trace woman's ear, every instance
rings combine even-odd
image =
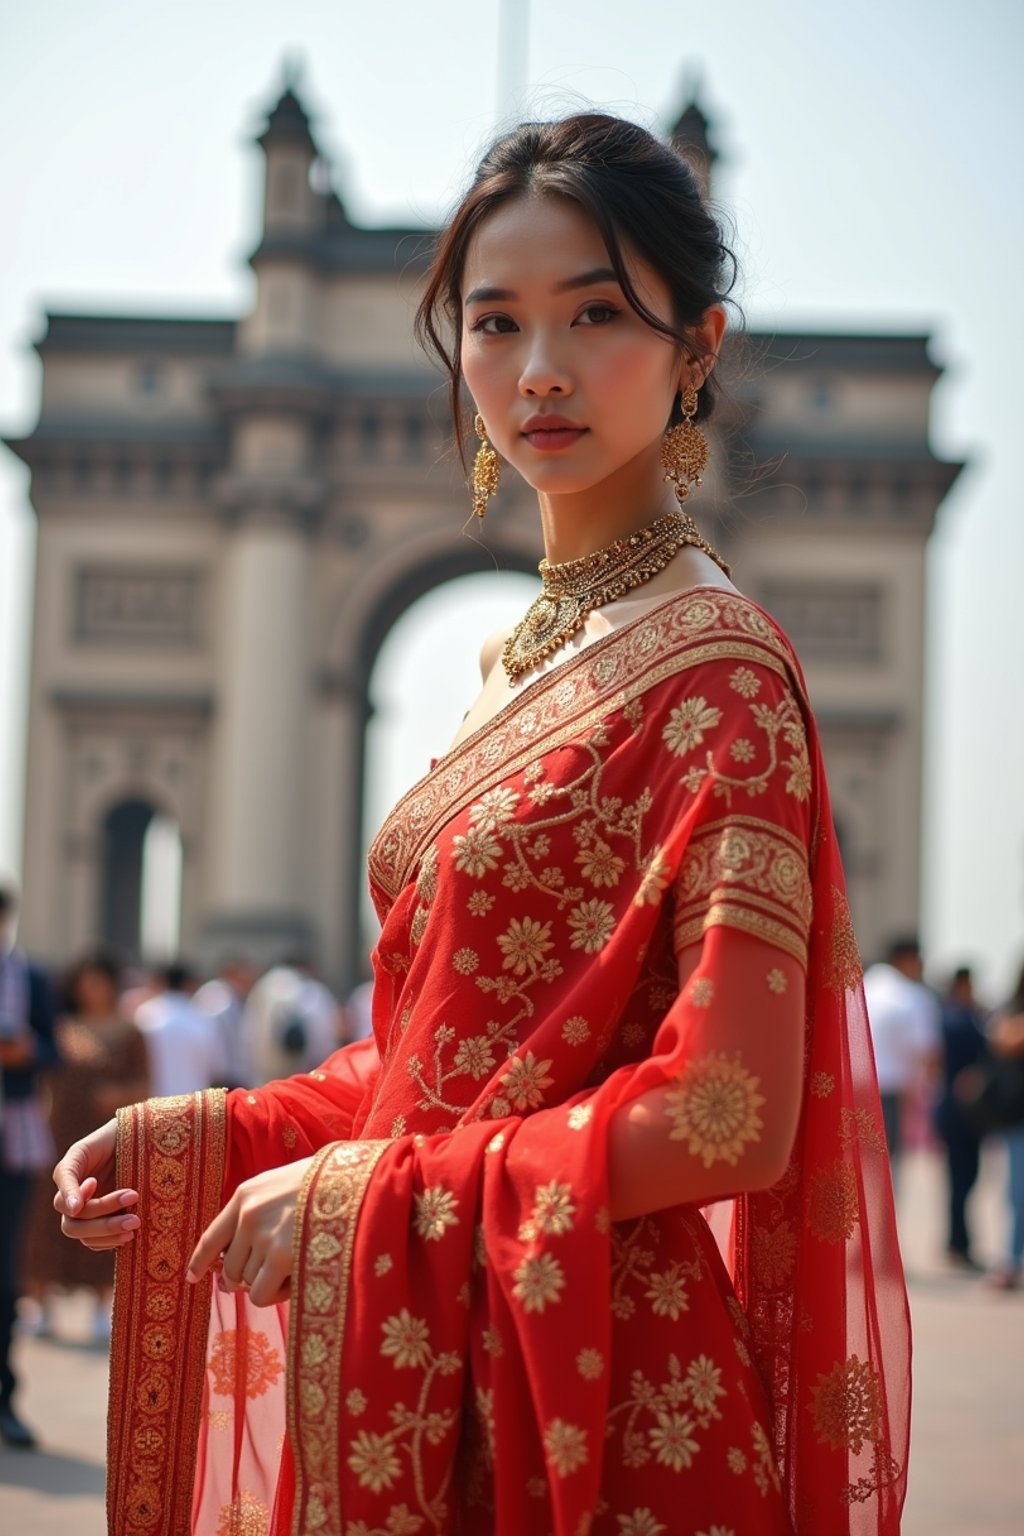
[[[692,349],[688,348],[682,360],[680,371],[680,391],[690,387],[700,389],[715,365],[727,325],[727,317],[724,305],[716,304],[708,308],[692,331]]]

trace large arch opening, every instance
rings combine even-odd
[[[146,799],[133,797],[122,800],[110,808],[103,820],[100,931],[102,941],[129,960],[157,963],[175,956],[180,946],[183,855],[179,824]]]
[[[428,771],[431,759],[444,754],[481,687],[480,650],[486,638],[497,629],[508,628],[518,621],[537,591],[537,577],[520,570],[455,576],[418,596],[397,616],[380,642],[368,679],[369,716],[365,733],[362,866],[364,871],[369,846],[390,809],[412,784]],[[380,930],[363,878],[359,918],[363,966]]]

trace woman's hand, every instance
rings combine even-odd
[[[202,1236],[190,1260],[187,1279],[194,1283],[222,1256],[221,1283],[228,1291],[247,1290],[253,1305],[268,1306],[287,1299],[290,1287],[293,1237],[299,1191],[312,1157],[264,1172],[242,1183]]]
[[[53,1178],[58,1190],[52,1204],[61,1217],[61,1228],[65,1236],[80,1241],[91,1250],[98,1251],[119,1247],[131,1241],[140,1223],[136,1215],[124,1211],[138,1201],[138,1193],[132,1189],[110,1190],[116,1170],[117,1122],[115,1118],[72,1145],[54,1169]]]

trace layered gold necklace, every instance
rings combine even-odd
[[[680,549],[687,545],[698,547],[710,556],[728,576],[730,567],[700,534],[690,514],[680,511],[663,515],[649,525],[589,555],[555,564],[542,559],[539,568],[543,588],[507,641],[502,653],[502,663],[510,681],[531,669],[581,629],[591,611],[617,599],[661,572]]]

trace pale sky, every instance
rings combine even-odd
[[[250,141],[279,90],[285,54],[304,60],[302,93],[351,214],[362,223],[439,220],[499,119],[598,104],[661,127],[679,107],[685,73],[696,74],[724,156],[716,191],[736,216],[746,312],[755,327],[927,331],[946,374],[934,392],[934,448],[971,463],[942,509],[931,549],[923,932],[934,968],[973,958],[990,993],[1004,989],[1024,955],[1024,646],[1020,617],[1024,556],[1017,363],[1024,341],[1017,296],[1024,264],[1024,216],[1018,187],[1024,124],[1019,85],[1024,9],[1016,0],[863,0],[854,8],[815,1],[560,0],[508,6],[530,17],[525,90],[500,94],[498,0],[382,1],[369,5],[178,0],[176,4],[0,0],[0,276],[0,429],[25,431],[38,410],[39,363],[29,348],[47,307],[130,313],[243,314],[253,279],[243,259],[255,242],[261,157]],[[32,523],[22,465],[0,449],[0,867],[19,870]],[[446,744],[470,699],[455,692],[425,718],[415,713],[414,656],[459,648],[474,658],[494,603],[448,596],[406,620],[382,662],[378,693],[401,723],[389,781],[397,793]]]

